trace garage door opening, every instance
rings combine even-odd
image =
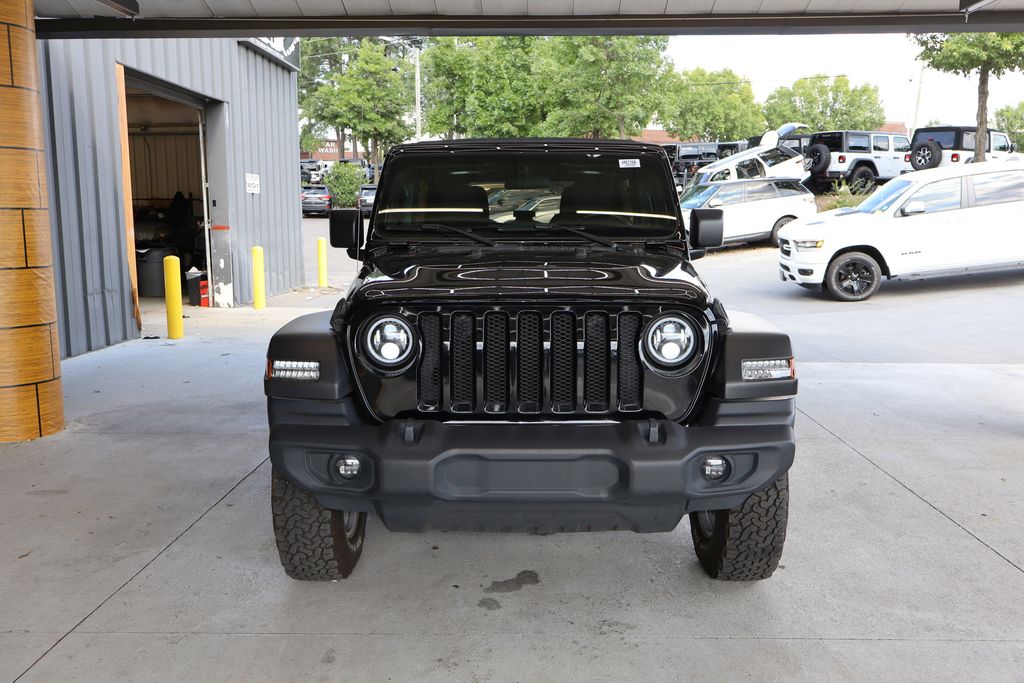
[[[180,260],[184,305],[212,305],[208,282],[209,231],[204,130],[205,122],[205,102],[192,102],[186,97],[172,99],[164,92],[128,76],[124,90],[125,141],[127,150],[125,164],[125,208],[128,226],[130,273],[135,268],[133,287],[137,291],[140,315],[164,309],[165,301],[163,258],[176,255]]]

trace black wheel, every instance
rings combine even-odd
[[[768,488],[750,495],[740,507],[726,510],[694,512],[690,514],[691,533],[696,554],[702,566],[709,576],[719,580],[742,581],[768,579],[777,568],[782,555],[787,528],[789,491],[787,474],[771,484]]]
[[[779,247],[779,242],[778,233],[783,226],[794,220],[794,217],[790,216],[780,218],[774,225],[769,238],[770,244],[774,247]]]
[[[366,512],[328,510],[319,505],[313,496],[293,484],[274,469],[272,475],[272,511],[274,531],[281,563],[289,577],[299,580],[330,580],[349,577],[361,555],[365,534]]]
[[[854,169],[853,173],[851,174],[849,182],[851,190],[854,194],[865,194],[869,193],[875,189],[876,181],[876,177],[872,169],[864,164]]]
[[[850,252],[840,255],[831,262],[826,271],[825,282],[830,293],[837,299],[843,301],[861,301],[867,299],[875,293],[880,285],[882,275],[881,270],[876,260],[867,254],[859,252]]]
[[[822,174],[826,172],[831,164],[831,151],[826,144],[817,144],[810,146],[807,152],[807,157],[812,161],[807,169],[811,174],[816,175]]]
[[[931,140],[918,143],[913,148],[911,154],[911,164],[914,170],[923,170],[937,167],[941,164],[942,158],[942,147],[936,142]]]

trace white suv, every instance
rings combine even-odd
[[[781,138],[790,135],[797,129],[806,128],[805,124],[787,123],[777,130],[765,133],[762,137],[759,145],[740,151],[701,167],[693,176],[693,182],[699,184],[769,177],[805,179],[808,175],[804,168],[803,156],[797,151],[782,142]]]
[[[827,212],[807,221],[792,221],[779,232],[781,280],[819,289],[823,286],[834,298],[844,301],[861,301],[875,294],[883,278],[908,279],[1024,267],[1024,232],[1021,228],[1021,217],[1024,213],[1024,163],[1010,162],[973,164],[909,173],[884,185],[855,208]]]
[[[911,151],[911,140],[905,135],[873,131],[829,131],[812,134],[806,154],[805,167],[810,173],[813,182],[819,186],[830,185],[839,180],[845,180],[855,191],[870,192],[878,182],[890,180],[912,169],[906,155]]]
[[[976,126],[941,126],[917,129],[914,134],[910,154],[907,158],[914,170],[924,170],[965,163],[973,163],[976,146]],[[1005,160],[1019,160],[1008,135],[1003,132],[990,130],[988,134],[988,144],[986,148],[986,160],[996,161]]]

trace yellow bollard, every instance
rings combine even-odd
[[[321,237],[317,239],[318,284],[319,288],[328,288],[327,269],[327,242],[326,238]]]
[[[253,246],[251,250],[252,264],[253,306],[257,310],[266,308],[265,282],[264,263],[264,254],[262,246]]]
[[[180,261],[177,256],[168,256],[163,259],[164,273],[164,278],[168,339],[180,339],[184,337],[182,306]]]

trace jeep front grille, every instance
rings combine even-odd
[[[561,310],[546,313],[528,310],[513,314],[493,310],[479,315],[465,311],[450,314],[446,330],[442,314],[432,312],[419,314],[419,331],[422,337],[422,356],[417,376],[418,409],[423,412],[448,412],[456,414],[605,414],[616,411],[639,411],[643,409],[643,372],[637,346],[643,321],[641,313],[593,311],[582,314]]]

